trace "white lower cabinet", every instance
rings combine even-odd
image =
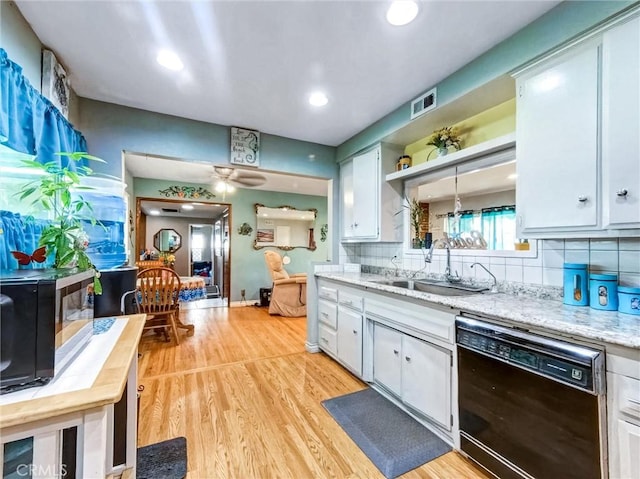
[[[452,425],[451,414],[451,352],[404,334],[402,344],[403,348],[402,387],[402,399],[406,404],[423,413],[445,429],[450,430]]]
[[[346,308],[342,306],[338,306],[337,343],[337,353],[339,361],[359,377],[362,377],[362,366],[363,326],[362,313]]]
[[[402,384],[401,380],[402,362],[402,333],[375,322],[374,329],[373,368],[374,381],[380,384],[397,396],[401,396],[401,392]]]
[[[609,479],[640,479],[640,362],[632,356],[640,358],[640,354],[636,351],[631,357],[623,357],[611,355],[607,355],[607,398],[609,462]]]
[[[375,322],[374,327],[373,356],[373,369],[374,381],[401,399],[403,403],[435,422],[447,431],[451,430],[451,378],[452,372],[450,351]]]

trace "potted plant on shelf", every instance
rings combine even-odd
[[[90,203],[86,202],[80,194],[71,194],[76,191],[94,189],[81,185],[81,179],[92,174],[92,170],[85,166],[78,166],[75,172],[66,167],[62,167],[55,161],[41,163],[31,160],[24,160],[23,164],[27,167],[39,170],[43,173],[38,178],[23,185],[18,193],[20,200],[33,198],[31,204],[51,213],[51,223],[45,227],[39,240],[39,246],[45,246],[47,256],[53,255],[53,268],[60,268],[74,266],[81,270],[95,269],[94,294],[101,294],[102,290],[98,271],[86,253],[89,241],[81,223],[88,220],[93,226],[99,222],[93,217],[93,209]],[[103,162],[103,160],[83,152],[57,153],[58,156],[64,156],[76,162],[85,159]]]
[[[444,127],[435,131],[434,131],[428,140],[427,145],[435,146],[438,152],[438,157],[448,154],[448,148],[452,147],[459,151],[461,144],[461,140],[457,130],[453,127]]]
[[[420,236],[420,225],[425,218],[425,212],[417,199],[414,198],[412,199],[405,198],[407,204],[404,206],[409,209],[409,214],[412,230],[413,228],[412,248],[422,248],[422,242]]]

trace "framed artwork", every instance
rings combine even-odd
[[[274,243],[275,238],[274,235],[274,229],[259,229],[257,230],[257,234],[256,241],[259,243]]]
[[[260,135],[258,131],[251,130],[235,127],[231,127],[231,134],[230,163],[239,165],[259,167],[259,157]]]
[[[57,60],[52,51],[48,50],[43,50],[42,57],[42,78],[41,93],[52,102],[52,103],[62,114],[66,118],[68,118],[70,93],[70,84],[63,66]]]

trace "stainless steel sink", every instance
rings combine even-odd
[[[483,287],[477,287],[441,281],[419,280],[381,280],[374,283],[383,284],[400,288],[447,296],[463,296],[477,294],[489,290],[489,288]]]

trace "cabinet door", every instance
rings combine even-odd
[[[424,414],[442,426],[447,430],[451,430],[451,353],[446,350],[406,335],[402,338],[402,400],[408,405]]]
[[[337,349],[338,359],[348,368],[358,376],[362,376],[362,314],[340,306],[338,308]]]
[[[373,368],[374,381],[382,385],[398,396],[401,397],[401,374],[402,362],[401,349],[402,333],[376,323],[374,327],[374,332],[373,359],[374,363]]]
[[[353,165],[353,161],[351,160],[341,164],[340,171],[341,198],[342,234],[342,238],[352,238],[354,235],[354,188]]]
[[[603,40],[603,120],[602,159],[603,181],[603,226],[618,228],[640,228],[640,41],[640,17],[604,33]]]
[[[636,479],[640,478],[640,427],[631,423],[618,419],[617,424],[618,437],[619,457],[619,470],[620,474],[619,478],[632,479]]]
[[[517,197],[518,231],[526,231],[546,228],[571,229],[597,226],[597,199],[598,119],[598,74],[599,46],[593,44],[566,55],[541,68],[517,79],[517,123],[516,128],[517,174]]]
[[[353,188],[354,200],[353,204],[354,218],[354,236],[360,238],[377,238],[379,230],[379,201],[380,179],[379,177],[380,151],[379,147],[353,158]]]

